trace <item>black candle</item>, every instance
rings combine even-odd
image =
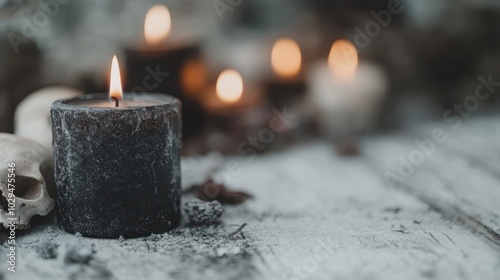
[[[203,69],[196,71],[196,79],[192,78],[193,67],[201,67],[199,42],[180,36],[172,36],[171,31],[172,24],[169,10],[164,5],[154,5],[145,16],[144,37],[125,50],[127,75],[125,83],[125,87],[136,93],[152,91],[169,94],[181,100],[183,104],[183,135],[185,139],[197,134],[203,126],[205,116],[202,108],[192,95],[197,93],[204,87],[203,80]]]
[[[275,75],[265,82],[266,93],[272,105],[280,109],[287,105],[289,107],[298,97],[304,96],[306,89],[306,85],[302,76],[301,77],[302,57],[300,49],[297,43],[290,39],[280,39],[274,45],[271,56],[271,63]]]
[[[110,104],[107,94],[93,94],[67,100],[57,101],[53,104],[51,112],[56,181],[59,207],[58,220],[61,227],[71,233],[80,233],[85,236],[110,238],[147,236],[151,234],[164,232],[177,226],[180,219],[180,160],[181,140],[180,101],[172,97],[159,94],[126,94],[117,108],[115,103]]]
[[[259,89],[250,85],[244,85],[242,75],[234,69],[227,69],[220,74],[217,80],[216,84],[206,89],[203,96],[202,103],[208,115],[206,128],[204,137],[205,143],[201,143],[197,141],[193,143],[187,143],[185,151],[203,153],[210,151],[217,151],[226,154],[237,153],[239,145],[253,135],[257,134],[268,123],[271,110],[262,99],[261,92]],[[193,149],[195,145],[199,150]]]

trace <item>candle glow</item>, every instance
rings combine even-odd
[[[163,5],[156,5],[149,9],[145,19],[144,31],[146,42],[151,45],[157,44],[166,39],[170,32],[171,28],[171,18],[170,13],[167,7]]]
[[[112,62],[110,80],[109,95],[110,99],[115,101],[117,105],[115,106],[118,107],[118,103],[122,98],[123,100],[123,94],[121,81],[120,72],[118,61],[116,55],[113,58]]]
[[[357,70],[358,64],[358,53],[356,47],[349,41],[344,39],[340,39],[335,41],[331,49],[328,60],[328,65],[333,75],[338,78],[345,81],[350,80],[355,76]]]
[[[284,38],[277,41],[274,45],[271,56],[271,60],[273,69],[280,77],[287,78],[292,78],[298,75],[299,71],[300,72],[302,61],[301,51],[297,43],[293,40]]]
[[[241,99],[243,92],[243,81],[241,75],[235,70],[230,69],[224,71],[220,74],[216,85],[216,89],[217,95],[219,99],[226,103],[234,103]]]

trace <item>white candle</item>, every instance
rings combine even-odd
[[[349,136],[363,132],[372,128],[375,123],[382,102],[386,94],[388,85],[386,75],[380,67],[369,63],[359,63],[357,51],[354,45],[346,40],[338,40],[333,45],[327,63],[323,62],[313,65],[309,74],[310,99],[317,112],[320,127],[327,136],[335,138]]]

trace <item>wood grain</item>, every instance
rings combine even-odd
[[[438,147],[412,175],[399,185],[391,186],[384,177],[385,170],[397,170],[398,155],[406,156],[415,149],[414,139],[423,136],[439,124],[432,124],[404,134],[374,137],[362,141],[364,156],[348,158],[337,157],[329,143],[315,142],[290,148],[282,152],[251,158],[240,157],[217,159],[224,164],[234,160],[241,168],[237,174],[229,177],[228,185],[253,193],[256,198],[242,205],[227,207],[222,224],[203,228],[187,228],[151,238],[120,241],[112,240],[86,239],[64,233],[53,223],[41,225],[19,236],[19,265],[17,274],[9,274],[7,279],[210,279],[418,279],[454,280],[469,279],[500,280],[500,250],[497,242],[500,186],[500,179],[494,175],[497,157],[492,151],[496,149],[494,140],[480,141],[493,136],[491,126],[499,119],[486,119],[462,127],[463,130],[449,131],[449,141]],[[48,240],[59,244],[61,249],[76,242],[94,246],[96,265],[64,264],[61,259],[41,259],[35,251],[40,243]],[[237,240],[231,240],[226,237],[243,223],[248,223]],[[213,159],[199,161],[214,164]],[[184,173],[185,179],[190,180],[190,173]],[[5,265],[5,253],[0,258]]]
[[[499,147],[500,133],[499,118],[495,117],[472,119],[456,129],[443,123],[436,123],[416,128],[410,133],[402,134],[397,137],[370,139],[366,144],[367,157],[373,161],[377,161],[377,165],[385,175],[389,172],[397,174],[402,161],[401,157],[409,161],[411,154],[422,150],[416,143],[426,141],[432,138],[432,131],[439,128],[445,131],[446,141],[442,143],[435,143],[435,150],[429,155],[425,155],[422,165],[412,165],[415,170],[399,184],[395,188],[402,188],[423,200],[440,211],[462,220],[484,235],[494,243],[500,244],[500,151]]]

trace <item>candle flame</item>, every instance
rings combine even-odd
[[[356,47],[349,41],[344,39],[339,39],[333,44],[329,55],[328,62],[329,67],[333,75],[343,80],[349,80],[353,78],[356,72],[358,65],[358,53]]]
[[[163,5],[156,5],[149,9],[146,15],[144,29],[146,42],[151,45],[157,44],[162,41],[167,37],[171,30],[171,18],[170,13],[167,7]]]
[[[118,61],[116,55],[114,55],[112,60],[111,71],[110,80],[109,95],[110,99],[115,100],[120,100],[123,98],[123,94],[121,81],[120,72]]]
[[[297,76],[300,71],[301,66],[302,62],[302,57],[300,48],[294,40],[285,38],[279,40],[274,44],[271,57],[272,66],[275,73],[282,77],[287,78],[291,78]]]
[[[216,88],[217,95],[219,99],[226,103],[234,103],[241,99],[243,92],[243,81],[241,75],[235,70],[230,69],[222,72],[219,76],[217,81]]]

